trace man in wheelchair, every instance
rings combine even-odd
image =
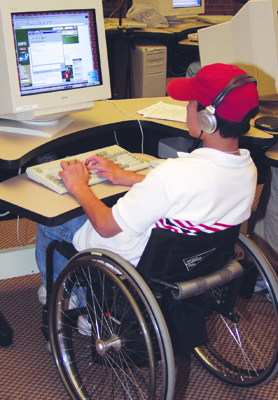
[[[38,227],[36,258],[44,282],[39,294],[40,302],[47,302],[43,310],[43,329],[47,336],[59,374],[71,399],[120,399],[127,398],[165,400],[172,400],[187,380],[184,355],[189,348],[205,368],[224,382],[243,388],[260,386],[270,381],[278,371],[278,278],[264,256],[251,240],[239,231],[240,224],[250,216],[256,185],[256,169],[248,151],[238,148],[239,136],[249,130],[249,121],[258,111],[258,95],[254,79],[235,66],[216,64],[202,68],[194,78],[173,80],[168,87],[168,94],[177,100],[189,101],[187,108],[187,125],[191,136],[203,142],[203,146],[189,153],[179,153],[178,159],[169,159],[152,170],[146,176],[123,170],[99,156],[90,157],[84,164],[73,161],[63,162],[61,175],[69,192],[75,196],[86,214],[59,227]],[[90,169],[94,169],[114,183],[132,186],[129,192],[110,209],[94,196],[87,183]],[[270,299],[253,289],[259,275],[263,280]],[[65,248],[76,251],[73,258]],[[55,283],[49,295],[53,279]]]
[[[255,80],[236,66],[221,64],[214,64],[202,68],[195,77],[188,79],[184,78],[172,80],[167,89],[170,96],[175,99],[189,102],[187,106],[187,125],[190,135],[198,141],[202,140],[203,146],[189,153],[179,153],[177,159],[169,159],[149,172],[147,176],[123,170],[111,162],[97,155],[92,156],[83,163],[74,160],[61,162],[62,170],[60,174],[69,193],[73,194],[86,214],[55,228],[38,225],[36,252],[36,260],[42,276],[43,285],[39,290],[39,300],[43,304],[46,298],[46,268],[45,255],[48,244],[54,240],[65,241],[73,244],[77,251],[92,248],[106,249],[118,254],[136,266],[145,248],[153,228],[158,227],[189,236],[210,235],[241,223],[249,218],[255,193],[257,176],[256,169],[248,150],[238,148],[239,136],[248,132],[250,120],[258,113],[258,94]],[[89,170],[98,170],[98,174],[105,177],[113,183],[132,186],[129,192],[118,201],[113,207],[109,208],[95,196],[88,185]],[[54,252],[54,281],[63,269],[67,261],[62,255]]]

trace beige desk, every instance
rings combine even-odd
[[[73,195],[69,194],[60,195],[49,189],[29,179],[25,173],[0,183],[0,199],[1,206],[17,214],[41,224],[51,226],[60,224],[84,213]],[[96,196],[101,199],[109,206],[115,203],[118,198],[131,188],[127,186],[114,185],[106,181],[90,187]],[[147,174],[150,168],[140,171],[141,174]]]

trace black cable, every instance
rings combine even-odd
[[[200,143],[202,142],[201,137],[203,133],[203,130],[201,130],[201,132],[198,138],[196,138],[191,147],[191,148],[188,149],[189,154],[190,153],[194,150],[199,147]]]

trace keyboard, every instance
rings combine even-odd
[[[121,167],[121,168],[135,172],[149,167],[149,163],[138,156],[131,153],[117,145],[113,145],[105,148],[100,149],[69,157],[67,159],[75,159],[80,161],[84,161],[93,154],[97,154],[113,162]],[[60,194],[68,193],[62,179],[58,174],[62,169],[60,165],[61,160],[55,160],[49,162],[29,167],[26,169],[27,177],[33,180]],[[96,174],[97,170],[90,171],[89,186],[99,183],[107,179],[106,178],[100,177]]]

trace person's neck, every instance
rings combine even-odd
[[[212,134],[207,134],[203,135],[203,147],[207,147],[211,148],[230,154],[238,155],[240,154],[238,146],[238,138],[222,138],[219,133],[218,131]]]

